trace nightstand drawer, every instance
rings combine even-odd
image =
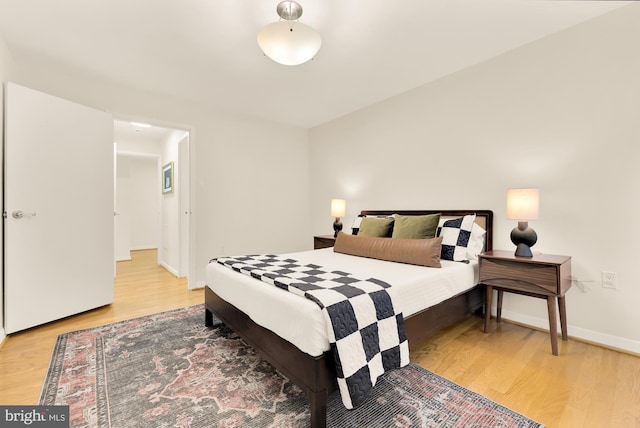
[[[558,286],[558,266],[533,263],[513,262],[514,261],[495,259],[480,259],[480,282],[489,285],[497,287],[503,286],[515,290],[532,293],[555,295],[560,293]]]
[[[335,239],[337,239],[332,235],[317,235],[319,236],[314,236],[314,249],[319,249],[333,247],[335,243]]]

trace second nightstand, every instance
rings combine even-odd
[[[332,235],[316,235],[318,236],[314,236],[314,249],[320,249],[324,248],[333,247],[335,243],[335,239],[337,239]]]
[[[571,285],[571,257],[565,256],[541,254],[530,257],[516,257],[513,252],[503,251],[489,251],[479,255],[479,271],[480,283],[486,285],[486,299],[484,331],[488,332],[491,313],[492,293],[493,289],[498,290],[497,313],[497,321],[501,322],[502,300],[502,295],[504,291],[546,299],[547,302],[552,351],[553,355],[558,355],[557,320],[556,315],[559,306],[560,320],[563,340],[567,340],[567,322],[566,317],[565,294]]]

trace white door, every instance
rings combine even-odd
[[[178,184],[179,206],[180,231],[179,240],[180,249],[179,252],[180,256],[179,269],[179,277],[183,277],[188,276],[189,270],[189,248],[190,242],[189,238],[190,206],[189,190],[190,186],[189,175],[189,136],[188,134],[179,142],[178,149],[178,158],[179,166],[178,170],[179,176],[177,183]]]
[[[111,303],[114,297],[113,272],[114,239],[113,230],[113,167],[113,120],[110,114],[8,82],[6,87],[5,126],[5,246],[4,250],[5,294],[5,329],[8,334]]]
[[[115,232],[115,261],[124,261],[131,260],[130,226],[130,222],[127,203],[129,196],[130,184],[129,163],[127,158],[120,156],[116,154],[115,191],[115,219],[114,224]]]

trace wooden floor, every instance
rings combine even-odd
[[[106,324],[204,302],[203,289],[191,291],[187,290],[186,279],[179,279],[157,264],[157,251],[153,250],[133,251],[131,261],[117,262],[115,286],[115,302],[107,306],[9,336],[0,349],[0,405],[28,405],[37,403],[53,347],[59,334]]]
[[[493,319],[490,334],[483,334],[483,318],[473,317],[431,338],[410,356],[412,361],[448,379],[466,387],[552,428],[561,427],[625,428],[640,427],[640,358],[631,355],[570,339],[566,341],[559,340],[559,356],[552,356],[549,334],[507,322],[498,323]]]
[[[482,334],[482,318],[473,317],[431,339],[410,356],[413,362],[550,427],[595,427],[640,427],[640,358],[576,341],[560,342],[560,356],[552,357],[548,334],[506,322],[499,325],[493,321],[490,334]],[[10,336],[0,350],[0,404],[33,404],[37,402],[54,343],[59,334],[203,302],[203,290],[188,291],[184,280],[178,279],[156,264],[156,251],[136,251],[131,262],[118,262],[115,286],[115,304]]]

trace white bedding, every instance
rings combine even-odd
[[[314,302],[246,275],[238,273],[229,268],[214,262],[208,264],[206,272],[206,284],[220,297],[244,312],[256,323],[274,332],[308,354],[318,356],[330,349],[321,309]],[[392,298],[396,309],[406,317],[432,306],[471,288],[478,283],[478,273],[477,262],[473,261],[468,264],[441,260],[442,268],[431,268],[359,257],[333,252],[333,247],[317,250],[285,254],[293,259],[351,273],[355,277],[363,279],[374,277],[393,285],[388,291]]]

